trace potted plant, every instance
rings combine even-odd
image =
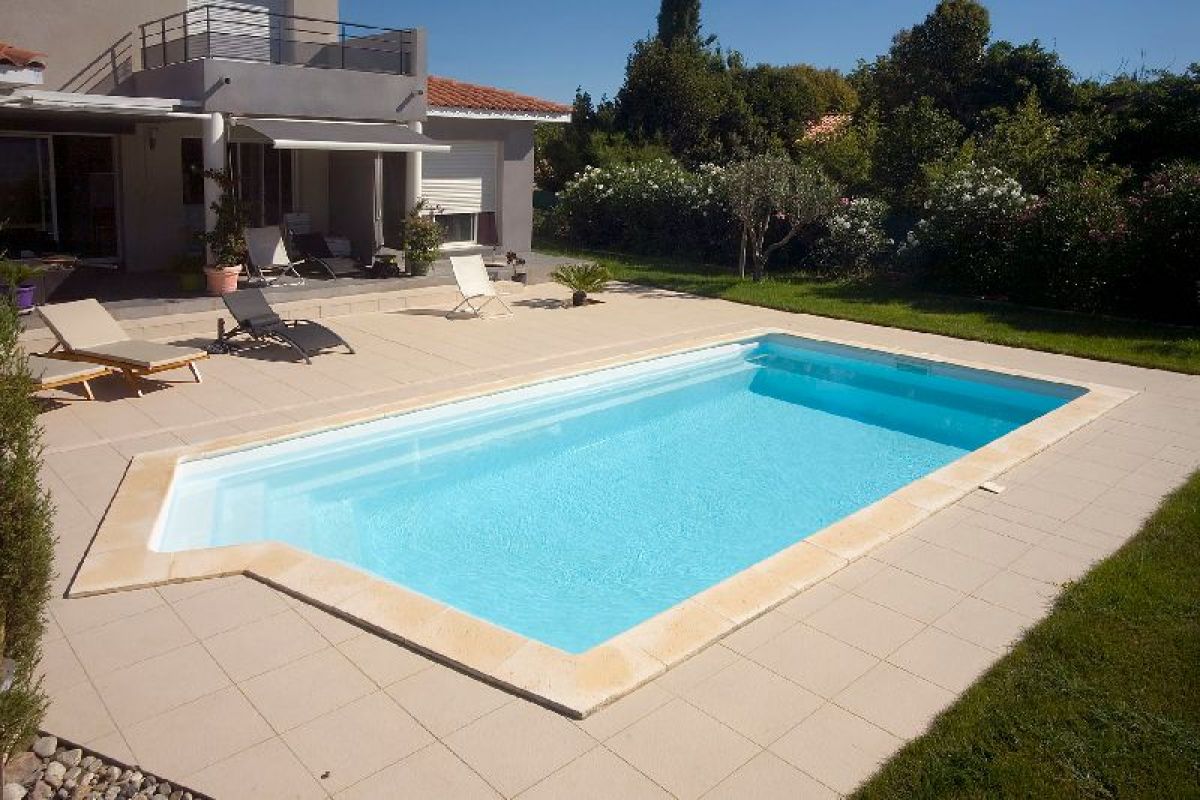
[[[180,291],[185,294],[195,294],[205,287],[206,278],[204,270],[204,257],[201,253],[188,252],[176,256],[171,263],[178,279]]]
[[[23,262],[4,259],[0,253],[0,291],[7,295],[19,313],[30,313],[34,307],[36,285],[33,280],[40,271],[36,268]]]
[[[526,283],[528,278],[526,266],[526,260],[518,255],[515,251],[506,251],[506,261],[512,272],[512,280],[516,282]]]
[[[403,226],[403,247],[405,264],[410,274],[416,276],[427,275],[430,264],[436,259],[443,241],[443,232],[431,213],[426,213],[426,200],[420,200],[405,218]]]
[[[584,305],[589,293],[603,291],[606,285],[611,279],[611,274],[605,266],[597,264],[572,264],[557,268],[550,275],[551,280],[572,290],[572,305],[576,307]]]
[[[234,178],[229,170],[207,170],[204,174],[205,178],[217,182],[221,189],[221,194],[210,206],[216,215],[214,227],[200,236],[208,248],[214,263],[204,267],[209,295],[220,295],[237,290],[237,280],[247,257],[247,247],[243,234],[249,218],[244,205],[236,196]]]

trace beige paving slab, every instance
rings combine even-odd
[[[974,596],[993,604],[1033,619],[1038,618],[1045,614],[1058,593],[1059,587],[1007,570],[1001,572],[973,592]]]
[[[675,696],[661,687],[660,682],[650,682],[583,719],[576,722],[579,727],[598,740],[604,741],[671,700]]]
[[[184,778],[185,784],[222,800],[258,800],[263,797],[277,800],[315,800],[329,796],[280,739],[271,738]]]
[[[876,664],[879,659],[830,635],[802,623],[790,629],[775,639],[749,654],[751,659],[824,698],[832,697]]]
[[[353,785],[432,743],[434,737],[382,692],[375,692],[285,733],[282,738],[290,749],[327,791],[335,793]]]
[[[1031,619],[999,606],[991,604],[973,597],[967,597],[936,622],[936,627],[971,642],[998,652],[1006,649],[1014,643],[1032,623]]]
[[[996,661],[996,653],[933,627],[928,627],[889,656],[887,661],[914,675],[954,693],[963,692]]]
[[[582,755],[594,746],[596,741],[560,715],[524,701],[516,701],[505,705],[445,738],[445,743],[463,760],[503,794],[509,796],[518,794]],[[521,736],[512,736],[509,731],[520,730]]]
[[[337,643],[337,647],[353,664],[383,689],[416,673],[431,667],[434,663],[425,657],[377,635],[360,631],[357,636]]]
[[[671,796],[663,789],[604,747],[597,747],[570,763],[520,795],[521,800],[554,800],[558,798],[571,798],[575,800],[607,800],[611,798],[628,798],[632,800],[665,800]]]
[[[806,620],[806,624],[839,640],[881,658],[887,655],[913,636],[923,627],[920,622],[899,612],[852,594],[845,594],[813,614]]]
[[[711,789],[759,752],[758,746],[712,718],[677,698],[612,737],[607,744],[615,753],[674,795],[681,798],[696,798]]]
[[[840,693],[834,700],[840,706],[903,739],[913,738],[922,733],[935,716],[952,702],[954,693],[884,661],[879,664]]]
[[[293,610],[286,609],[279,613],[218,634],[204,641],[205,646],[230,677],[236,681],[243,681],[325,648],[329,643]]]
[[[827,704],[815,712],[782,738],[772,745],[771,752],[839,793],[849,793],[874,772],[881,763],[901,744],[901,740],[875,725],[835,705]]]
[[[705,796],[706,800],[742,800],[746,798],[757,800],[833,800],[840,795],[810,776],[798,770],[770,752],[763,752],[739,768]]]
[[[85,668],[95,679],[122,668],[194,642],[195,638],[169,607],[163,605],[69,636],[72,645]]]
[[[143,721],[229,686],[230,680],[199,643],[192,643],[103,675],[96,679],[95,684],[118,723],[124,727]]]
[[[451,798],[466,800],[492,800],[500,796],[485,781],[442,744],[436,742],[336,794],[337,800],[389,800],[400,797],[413,800],[441,800]]]
[[[50,603],[50,611],[65,634],[73,634],[97,628],[117,620],[163,605],[163,600],[154,589],[143,589],[85,598],[53,598]]]
[[[945,613],[956,604],[963,595],[956,590],[894,567],[888,566],[856,588],[853,593],[872,602],[898,612],[906,617],[925,622],[931,622]]]
[[[239,685],[242,691],[277,732],[284,732],[377,690],[377,686],[335,648],[330,647],[251,678]]]
[[[204,592],[173,603],[176,612],[197,638],[206,639],[217,634],[276,614],[287,609],[287,604],[278,591],[248,578],[236,578],[220,592]]]
[[[435,665],[388,686],[388,694],[427,728],[440,737],[446,736],[513,701],[512,696],[483,682],[455,670],[439,665]]]
[[[122,729],[139,765],[158,774],[181,776],[189,775],[272,737],[273,731],[236,687],[228,687],[147,720]]]
[[[766,746],[785,733],[823,704],[819,696],[751,661],[738,661],[685,692],[683,698],[709,715],[761,746]]]
[[[50,701],[42,722],[43,729],[75,742],[85,743],[115,733],[117,729],[107,707],[90,681],[82,681],[64,689],[55,689],[50,692]]]

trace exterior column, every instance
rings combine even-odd
[[[410,152],[406,170],[406,189],[405,196],[406,204],[409,210],[413,208],[421,197],[423,192],[422,185],[422,174],[423,160],[422,153],[418,151]],[[411,129],[418,134],[423,133],[423,123],[419,121],[414,121],[409,123]]]
[[[213,112],[203,120],[203,165],[205,170],[224,171],[227,166],[227,133],[225,116],[219,112]],[[221,191],[216,181],[206,178],[203,183],[204,189],[205,219],[206,230],[212,230],[216,223],[216,213],[211,206],[218,201]],[[214,263],[210,249],[206,254],[208,264]]]

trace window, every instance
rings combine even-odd
[[[293,153],[289,150],[278,150],[270,145],[259,143],[230,143],[228,150],[228,163],[232,171],[239,197],[245,202],[252,226],[274,225],[282,222],[282,215],[296,210],[293,204]],[[183,176],[183,201],[185,206],[203,206],[204,178],[202,143],[199,138],[184,138],[181,143],[181,157]]]
[[[440,214],[435,216],[435,220],[442,229],[444,244],[473,243],[477,241],[477,214],[458,213],[460,214]]]
[[[48,138],[44,137],[0,136],[0,221],[10,228],[22,228],[45,233],[53,232],[51,204],[50,165]]]

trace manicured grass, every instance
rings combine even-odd
[[[572,251],[578,255],[604,261],[618,279],[781,310],[818,315],[1139,366],[1200,374],[1200,329],[1061,312],[924,292],[893,282],[852,282],[822,281],[800,276],[777,276],[757,284],[713,267],[697,266],[669,260]]]
[[[1077,583],[1067,588],[1050,615],[935,722],[925,735],[909,744],[856,793],[857,798],[1023,797],[1180,798],[1200,796],[1200,472],[1169,498],[1133,540]]]

